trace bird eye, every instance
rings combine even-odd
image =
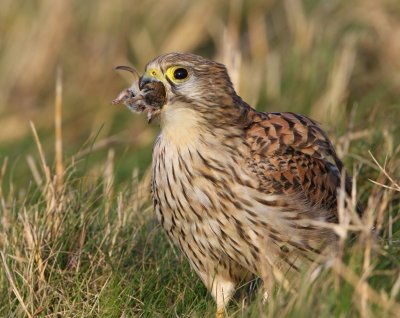
[[[173,75],[175,79],[182,80],[186,78],[187,78],[188,74],[188,71],[184,68],[178,68],[174,71]]]

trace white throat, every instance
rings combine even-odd
[[[202,129],[202,125],[198,113],[194,110],[190,108],[192,106],[179,102],[165,105],[161,113],[161,125],[162,133],[161,131],[162,138],[165,138],[169,142],[179,146],[189,145],[190,144],[197,141]]]

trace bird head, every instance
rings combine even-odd
[[[136,86],[138,91],[133,95],[141,95],[146,102],[146,106],[141,108],[145,110],[147,108],[152,109],[150,119],[154,117],[161,117],[161,127],[169,123],[180,124],[189,117],[193,117],[199,120],[207,122],[213,121],[224,121],[231,111],[237,110],[241,100],[236,94],[226,68],[223,64],[215,62],[194,54],[174,53],[169,53],[157,57],[148,63],[143,74],[138,80]],[[136,104],[138,99],[133,99]],[[153,111],[155,107],[158,111]]]
[[[165,105],[172,105],[178,102],[189,103],[194,106],[202,104],[211,106],[223,104],[231,95],[235,94],[234,90],[226,69],[225,65],[212,61],[208,60],[200,56],[192,54],[174,53],[169,53],[160,56],[149,62],[145,68],[145,72],[139,81],[139,87],[144,87],[147,83],[157,81],[161,82],[165,87],[167,99]]]

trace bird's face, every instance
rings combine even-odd
[[[206,129],[210,130],[225,125],[234,123],[240,113],[241,99],[236,95],[226,69],[224,65],[193,54],[169,53],[158,57],[148,63],[141,77],[134,69],[127,67],[118,67],[118,69],[128,70],[134,74],[135,80],[132,86],[123,92],[112,102],[117,104],[123,101],[130,109],[136,112],[147,112],[148,120],[159,117],[164,134],[170,134],[179,137],[175,138],[181,140],[185,135],[189,136]]]
[[[219,63],[211,61],[196,55],[191,54],[173,53],[169,53],[156,58],[147,64],[144,75],[139,79],[139,86],[142,87],[147,83],[153,81],[158,81],[162,83],[166,89],[167,99],[167,103],[173,103],[177,101],[203,102],[210,97],[219,98],[224,95],[232,93],[232,84],[227,73],[225,66]]]
[[[139,78],[139,89],[142,90],[148,85],[155,83],[162,83],[165,90],[165,103],[160,106],[160,112],[161,120],[167,116],[170,117],[174,114],[180,114],[184,111],[194,113],[198,116],[221,111],[227,105],[232,103],[233,96],[236,96],[224,65],[214,62],[193,54],[170,53],[158,57],[148,63],[145,69],[145,73]]]
[[[181,98],[185,97],[187,99],[199,98],[201,90],[199,86],[201,80],[195,76],[194,64],[182,61],[176,61],[176,63],[168,63],[164,60],[156,60],[149,63],[146,67],[144,75],[139,79],[139,88],[142,89],[151,82],[161,82],[164,86],[167,99],[165,104],[172,103],[181,96]]]

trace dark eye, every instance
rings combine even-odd
[[[187,78],[188,74],[188,71],[184,68],[178,68],[174,71],[174,75],[173,73],[175,79],[181,80]]]

